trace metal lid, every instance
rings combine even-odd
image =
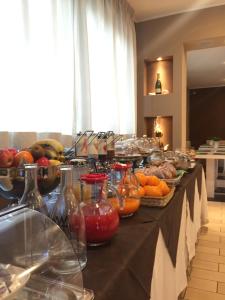
[[[78,158],[74,159],[71,159],[70,162],[72,165],[79,167],[83,166],[87,166],[88,164],[87,160],[83,158]]]

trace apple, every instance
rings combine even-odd
[[[12,166],[14,157],[12,153],[7,149],[0,149],[0,167],[2,168],[6,168],[4,167],[8,168]]]
[[[35,161],[38,165],[39,166],[45,166],[45,167],[49,166],[49,161],[47,157],[44,156]]]
[[[13,154],[13,157],[15,157],[15,156],[18,152],[19,151],[15,148],[7,148],[7,150]]]

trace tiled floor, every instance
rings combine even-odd
[[[187,290],[184,299],[187,300],[225,300],[225,202],[216,202],[208,201],[209,213],[209,224],[208,224],[202,228],[196,250],[196,255],[193,261],[191,275]]]

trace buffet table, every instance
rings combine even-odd
[[[139,211],[131,218],[121,220],[121,224],[117,235],[113,239],[110,244],[94,249],[88,249],[88,262],[87,266],[83,272],[85,287],[94,290],[96,300],[128,299],[143,300],[151,299],[156,300],[160,300],[164,299],[175,300],[187,284],[186,270],[190,261],[195,254],[195,243],[197,239],[197,234],[201,224],[207,222],[207,198],[204,173],[202,166],[198,163],[195,168],[189,174],[185,174],[172,199],[165,208],[157,208],[141,207]]]
[[[221,153],[214,153],[198,154],[196,155],[196,159],[205,159],[206,161],[206,179],[207,191],[208,197],[213,198],[214,198],[215,192],[216,182],[218,170],[218,160],[225,160],[225,152]]]

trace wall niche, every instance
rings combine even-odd
[[[173,117],[171,116],[156,116],[154,117],[145,117],[145,131],[148,137],[155,137],[155,134],[156,126],[160,126],[159,127],[162,133],[162,138],[161,136],[160,141],[164,146],[169,144],[168,149],[171,150],[173,149],[173,134],[172,130],[173,126]]]
[[[155,85],[157,78],[157,73],[160,73],[160,78],[162,86],[162,95],[164,95],[169,94],[173,92],[173,59],[172,55],[167,57],[159,57],[153,60],[147,60],[147,58],[144,62],[144,96],[151,95],[155,95]]]

